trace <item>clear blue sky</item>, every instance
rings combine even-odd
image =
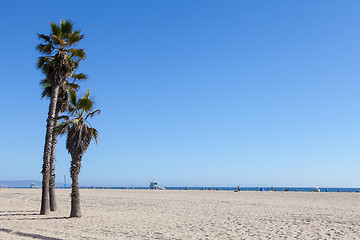
[[[41,88],[38,83],[43,77],[34,65],[39,54],[34,48],[39,42],[35,33],[50,33],[50,21],[58,22],[62,19],[70,19],[87,35],[81,46],[86,49],[88,58],[79,69],[91,77],[82,89],[91,88],[102,114],[91,122],[101,132],[99,145],[92,144],[84,156],[80,179],[81,185],[114,186],[146,186],[153,179],[166,186],[293,186],[360,187],[360,181],[360,1],[253,1],[144,1],[126,1],[3,1],[0,10],[1,37],[0,42],[1,95],[0,179],[15,180],[35,179],[40,181],[48,101],[40,99]],[[69,158],[62,138],[58,143],[56,174],[58,182],[62,182],[65,173],[69,181]]]

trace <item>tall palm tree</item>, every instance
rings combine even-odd
[[[59,87],[58,98],[56,106],[54,128],[59,124],[59,120],[60,114],[66,111],[68,104],[68,99],[67,90],[70,89],[76,91],[81,87],[74,81],[81,81],[87,79],[86,75],[82,73],[78,74],[71,74],[72,82],[67,81],[63,85]],[[55,192],[55,171],[56,153],[57,135],[52,135],[52,141],[50,159],[50,166],[49,189],[50,211],[57,211],[57,204]],[[41,99],[45,97],[51,99],[51,95],[52,87],[50,83],[48,83],[47,79],[43,79],[39,84],[43,87],[43,91],[41,95]]]
[[[49,194],[50,164],[53,130],[55,119],[57,99],[58,99],[59,88],[64,84],[69,74],[71,74],[77,67],[80,61],[86,58],[85,50],[74,48],[74,47],[80,40],[84,38],[80,30],[73,30],[73,24],[68,20],[62,20],[59,25],[50,22],[51,27],[51,31],[50,35],[38,34],[39,38],[44,42],[37,46],[37,48],[43,56],[39,57],[37,64],[37,66],[46,76],[47,82],[52,86],[51,91],[51,95],[48,115],[47,120],[45,141],[42,172],[43,176],[42,185],[42,197],[40,214],[46,214],[50,213]]]
[[[62,134],[67,134],[66,144],[66,148],[70,154],[72,159],[71,163],[70,172],[72,180],[71,209],[70,217],[81,217],[80,200],[78,176],[80,172],[82,157],[88,148],[92,139],[94,139],[97,144],[98,136],[98,132],[94,127],[93,129],[87,120],[95,115],[100,113],[100,110],[93,110],[93,101],[89,100],[90,91],[88,90],[84,96],[78,100],[75,91],[69,89],[69,106],[68,108],[69,116],[62,116],[61,119],[65,120],[55,129],[55,133]]]

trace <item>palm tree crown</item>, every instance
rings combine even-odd
[[[98,137],[98,132],[94,127],[93,129],[87,119],[94,117],[93,116],[100,113],[100,109],[94,110],[93,109],[94,102],[89,98],[90,93],[89,89],[86,93],[84,97],[77,99],[76,92],[70,89],[69,92],[69,104],[68,108],[69,116],[63,116],[60,118],[64,120],[54,131],[61,135],[67,133],[66,147],[71,155],[83,155],[87,149],[92,139],[94,139],[97,143]]]
[[[61,20],[60,25],[51,22],[51,31],[50,35],[38,34],[38,36],[43,42],[36,47],[44,56],[39,57],[37,63],[37,67],[42,70],[47,77],[47,80],[50,84],[61,85],[69,75],[73,75],[76,79],[84,79],[87,77],[83,74],[73,74],[73,71],[77,68],[80,61],[85,59],[86,55],[84,49],[73,48],[77,43],[85,37],[80,30],[74,30],[72,22],[69,20]]]

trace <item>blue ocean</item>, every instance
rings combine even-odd
[[[240,191],[278,191],[283,192],[281,191],[298,192],[312,192],[318,189],[313,188],[305,187],[288,187],[290,188],[284,187],[241,187],[240,185]],[[238,191],[238,187],[165,187],[167,191],[168,190],[203,190],[224,191]],[[360,192],[360,188],[317,188],[322,192]],[[82,187],[82,188],[105,189],[150,189],[150,187]],[[63,188],[65,187],[60,187]],[[66,187],[69,188],[71,187]]]

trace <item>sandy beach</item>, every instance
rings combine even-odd
[[[292,239],[360,239],[360,193],[270,192],[232,192],[222,191],[134,190],[82,189],[81,194],[83,218],[68,218],[70,211],[70,189],[57,190],[58,204],[59,210],[51,215],[43,216],[39,215],[41,189],[0,189],[0,239],[142,239]]]

